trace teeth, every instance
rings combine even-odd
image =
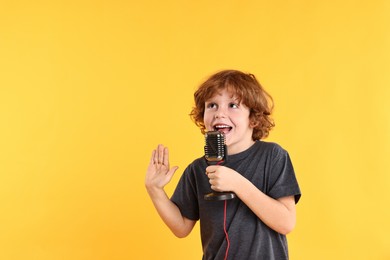
[[[226,128],[230,128],[230,126],[226,125],[216,125],[215,128],[219,129]]]

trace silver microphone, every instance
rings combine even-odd
[[[208,165],[221,165],[227,161],[227,147],[225,143],[225,136],[222,132],[216,131],[211,131],[206,133],[205,134],[205,148],[204,146],[205,158]],[[204,195],[204,199],[209,201],[222,200],[227,200],[235,198],[236,195],[232,192],[212,192]]]

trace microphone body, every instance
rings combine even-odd
[[[205,134],[205,145],[204,150],[205,154],[205,158],[209,166],[210,165],[221,165],[227,161],[227,147],[225,143],[225,136],[222,132],[216,131],[210,131]],[[213,192],[208,194],[204,195],[204,200],[227,200],[235,198],[236,195],[232,192]]]

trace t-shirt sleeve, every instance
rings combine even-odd
[[[199,214],[198,201],[195,182],[196,182],[191,165],[189,165],[186,169],[181,177],[175,190],[170,200],[177,205],[182,215],[187,218],[193,220],[199,220]]]
[[[271,169],[270,168],[271,174],[271,185],[269,191],[270,196],[276,199],[288,196],[295,196],[295,203],[299,203],[298,202],[301,196],[301,192],[298,184],[294,169],[288,152],[279,146],[276,146],[273,150],[273,157]]]

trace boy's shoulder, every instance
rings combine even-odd
[[[259,143],[257,144],[263,148],[261,149],[267,149],[275,151],[286,151],[281,145],[275,142],[273,142],[260,140],[256,142]]]
[[[189,167],[204,167],[205,163],[207,167],[207,164],[204,156],[201,156],[197,158],[192,161],[188,166]]]
[[[258,151],[266,155],[270,156],[274,158],[282,158],[288,156],[288,151],[279,144],[275,142],[261,141],[259,141],[258,147]]]

